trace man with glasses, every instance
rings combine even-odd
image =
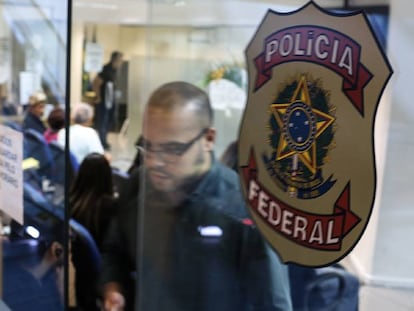
[[[216,310],[220,311],[247,310],[265,311],[270,310],[290,311],[291,307],[287,271],[275,254],[264,241],[249,218],[239,187],[237,174],[214,159],[213,150],[216,132],[212,127],[213,113],[206,93],[193,85],[183,82],[173,82],[161,86],[150,97],[144,114],[141,143],[144,162],[138,195],[124,207],[109,229],[103,253],[103,298],[104,310],[133,310],[131,297],[135,297],[135,310],[152,311],[199,311]],[[135,271],[136,287],[128,292],[128,282],[131,271]]]

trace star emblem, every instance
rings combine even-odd
[[[289,157],[293,157],[293,170],[297,169],[297,165],[299,160],[309,169],[312,174],[315,174],[317,170],[317,157],[316,153],[317,147],[317,138],[334,122],[335,118],[319,110],[313,108],[305,76],[301,76],[298,84],[293,94],[288,103],[271,104],[270,109],[281,131],[279,142],[276,154],[276,162]]]

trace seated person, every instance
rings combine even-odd
[[[104,154],[104,150],[96,130],[91,127],[94,115],[93,109],[89,104],[83,103],[78,103],[72,108],[71,115],[71,124],[69,128],[69,132],[70,150],[74,155],[78,162],[80,164],[87,155],[93,152]],[[62,145],[65,146],[65,129],[61,129],[58,133],[58,137],[57,141]]]
[[[42,92],[37,92],[30,96],[29,101],[28,107],[22,124],[23,130],[29,129],[33,129],[37,131],[43,135],[46,129],[46,127],[42,119],[44,113],[46,102],[46,95]]]
[[[27,253],[23,253],[17,258],[8,258],[9,251],[21,244],[22,240],[9,240],[4,250],[4,260],[3,281],[5,285],[3,288],[3,300],[11,310],[16,311],[38,310],[47,311],[59,311],[63,310],[63,260],[64,256],[63,251],[63,221],[56,221],[53,227],[41,229],[38,240],[33,240],[36,244],[35,252]],[[20,238],[27,239],[28,235]]]
[[[58,133],[63,127],[64,129],[65,121],[65,112],[62,108],[58,107],[55,107],[49,114],[47,120],[48,127],[44,133],[45,140],[49,143],[52,141],[56,141],[57,139]]]
[[[69,198],[70,213],[73,218],[87,229],[96,243],[99,250],[101,247],[104,233],[109,224],[110,220],[115,216],[116,209],[113,191],[112,172],[108,161],[102,154],[92,153],[85,157],[81,164],[70,189]],[[96,298],[98,297],[97,282],[98,275],[94,275],[93,263],[89,262],[87,254],[83,247],[75,242],[72,249],[73,255],[73,261],[76,271],[76,281],[75,286],[78,305],[84,310],[92,311],[97,310],[96,303]]]
[[[107,159],[102,154],[96,153],[92,153],[85,157],[81,164],[70,189],[69,199],[72,219],[73,218],[85,227],[91,234],[99,248],[102,243],[104,232],[115,213],[115,202],[113,190],[112,173],[110,165]]]

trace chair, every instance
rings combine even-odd
[[[35,239],[6,240],[2,240],[3,254],[3,264],[15,264],[32,256],[37,256],[38,250],[38,245],[39,241]]]
[[[27,129],[24,131],[23,148],[23,157],[24,159],[32,157],[39,161],[39,167],[38,172],[41,177],[51,178],[53,174],[54,169],[54,165],[52,155],[49,146],[45,140],[42,134],[32,129]]]
[[[294,311],[357,311],[359,300],[359,281],[357,277],[344,269],[339,265],[335,265],[323,268],[309,268],[293,264],[288,265],[292,302]]]
[[[53,172],[51,177],[51,181],[60,185],[64,185],[65,181],[65,169],[66,165],[65,148],[61,145],[55,141],[49,143],[50,152],[51,152],[53,162],[55,163]],[[78,170],[79,164],[76,159],[74,155],[69,151],[70,157],[70,181]]]
[[[49,245],[43,241],[36,239],[24,239],[12,241],[3,242],[4,252],[4,260],[3,281],[5,285],[3,288],[3,294],[2,298],[7,305],[12,310],[58,310],[62,308],[62,302],[60,298],[56,276],[53,270],[54,266],[44,266],[49,256],[44,254]],[[46,267],[52,268],[48,271],[43,270]],[[10,310],[4,309],[0,307],[0,310]]]
[[[62,227],[64,216],[64,211],[63,207],[53,206],[46,198],[41,191],[28,182],[23,182],[23,194],[24,198],[23,202],[24,208],[24,224],[22,225],[13,220],[10,224],[11,229],[10,236],[10,241],[16,244],[10,245],[10,255],[7,255],[13,259],[19,252],[23,258],[25,255],[28,259],[38,256],[37,250],[41,244],[40,241],[52,240],[56,239],[59,241],[64,231],[60,234],[54,229]],[[34,254],[37,256],[29,256]],[[33,241],[28,239],[35,239]]]
[[[19,123],[15,121],[9,120],[8,120],[4,122],[4,126],[5,125],[17,131],[22,132],[23,132],[22,125]]]
[[[72,246],[72,259],[76,272],[75,289],[78,306],[83,310],[99,311],[98,304],[98,280],[102,266],[102,258],[94,239],[86,228],[74,219],[70,219],[69,224],[73,235]]]
[[[11,308],[18,304],[21,311],[23,307],[27,310],[30,310],[34,307],[31,304],[32,300],[28,299],[25,292],[27,283],[27,278],[22,280],[21,276],[27,274],[23,267],[38,262],[39,245],[39,241],[35,239],[8,240],[2,239],[3,257],[3,268],[2,281],[4,285],[2,296],[2,298],[7,305]],[[9,308],[4,309],[0,305],[0,310],[10,310]],[[25,299],[22,300],[22,295],[25,295]]]
[[[33,226],[39,230],[41,235],[42,230],[48,231],[47,230],[55,225],[57,221],[63,221],[64,217],[64,209],[63,205],[55,205],[51,203],[42,191],[34,186],[30,183],[25,181],[23,184],[24,202],[24,222],[25,226],[29,225]]]

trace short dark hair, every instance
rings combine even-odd
[[[164,84],[155,90],[150,97],[148,101],[148,106],[160,108],[169,111],[171,111],[178,107],[183,107],[189,104],[193,104],[197,110],[197,114],[199,117],[201,122],[200,126],[204,127],[211,126],[213,122],[213,112],[209,98],[206,92],[199,87],[183,81],[176,81]],[[177,100],[177,95],[180,100]]]
[[[111,54],[110,60],[111,64],[113,62],[118,58],[123,56],[123,54],[121,52],[117,51],[113,51]]]
[[[64,127],[65,121],[65,112],[62,108],[58,107],[57,107],[53,109],[48,116],[47,121],[47,122],[52,130],[56,131],[61,129]]]

